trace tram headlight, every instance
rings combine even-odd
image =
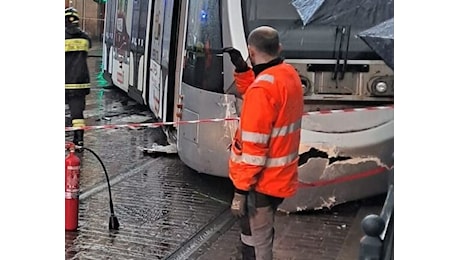
[[[368,90],[371,96],[389,97],[393,96],[394,92],[393,83],[393,77],[391,76],[380,76],[382,77],[377,77],[373,79],[371,79],[370,83],[368,86]]]
[[[375,90],[380,93],[384,93],[386,92],[388,87],[386,83],[384,82],[378,82],[375,86]]]

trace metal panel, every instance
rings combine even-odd
[[[198,129],[199,125],[197,124],[186,124],[182,126],[181,125],[182,130],[181,133],[181,137],[185,138],[189,141],[198,144]],[[197,120],[199,119],[199,114],[196,113],[188,109],[184,109],[183,111],[182,120],[186,121]]]
[[[228,177],[228,164],[229,152],[228,147],[231,143],[234,134],[238,125],[238,121],[230,121],[218,122],[182,125],[178,125],[178,136],[184,138],[178,138],[178,153],[181,159],[185,164],[199,172],[206,173],[212,175],[224,177]],[[218,118],[237,117],[236,110],[236,98],[232,95],[221,94],[195,88],[182,82],[182,93],[184,97],[183,110],[183,120],[188,120]]]

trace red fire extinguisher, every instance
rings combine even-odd
[[[79,195],[79,188],[80,166],[80,159],[75,154],[75,145],[71,142],[66,142],[66,150],[69,150],[69,154],[65,157],[65,231],[75,231],[78,226]]]

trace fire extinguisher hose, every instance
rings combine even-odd
[[[112,230],[118,230],[119,228],[119,223],[117,218],[114,213],[113,200],[112,202],[111,188],[107,171],[105,166],[99,156],[92,150],[88,148],[84,147],[75,147],[77,148],[81,148],[88,151],[93,154],[100,163],[104,171],[108,187],[109,197],[110,211],[111,215],[109,219],[109,229]]]

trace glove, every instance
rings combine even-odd
[[[249,70],[249,66],[247,64],[244,60],[239,50],[236,49],[232,47],[227,47],[223,49],[224,54],[226,51],[230,56],[231,61],[235,67],[235,71],[238,72],[244,72],[248,70]]]
[[[235,192],[234,195],[231,206],[231,214],[237,217],[241,217],[245,215],[246,213],[246,197],[247,195]]]
[[[234,195],[232,202],[231,209],[232,214],[237,217],[241,217],[245,215],[246,215],[246,211],[248,213],[249,217],[251,217],[255,215],[257,210],[256,211],[255,198],[255,193],[252,189],[247,195],[235,192]]]

